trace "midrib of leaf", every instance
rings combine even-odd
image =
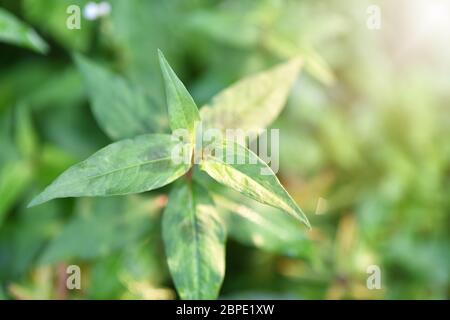
[[[180,105],[182,105],[182,99],[180,98],[181,96],[179,92],[179,91],[174,84],[177,80],[180,81],[176,78],[174,78],[174,75],[169,70],[168,74],[171,79],[171,83],[170,84],[174,90],[176,94],[176,97]],[[183,113],[183,118],[185,129],[189,129],[188,126],[187,113],[186,115],[185,108],[181,108]]]
[[[137,164],[126,167],[116,169],[100,174],[88,177],[85,179],[74,181],[64,184],[58,185],[61,186],[66,186],[81,182],[82,181],[89,181],[89,180],[109,175],[119,171],[122,171],[136,167],[140,167],[140,166],[152,163],[169,160],[172,158],[170,157],[165,157],[163,158],[155,159]]]
[[[196,203],[194,191],[192,187],[193,186],[189,186],[189,192],[191,192],[192,197],[191,217],[191,221],[194,234],[194,239],[195,253],[196,259],[194,259],[195,266],[194,268],[196,273],[194,278],[195,280],[195,287],[196,285],[195,291],[198,296],[199,293],[199,289],[200,285],[199,281],[200,277],[200,256],[201,256],[198,244],[199,244],[199,235],[197,222],[196,211]]]
[[[209,155],[208,157],[207,155],[207,159],[211,159],[215,162],[217,162],[225,166],[230,170],[231,170],[241,177],[244,177],[249,180],[255,185],[265,190],[266,190],[266,187],[262,185],[251,177],[245,174],[231,166],[227,164],[221,160],[215,157]],[[276,194],[273,198],[274,198],[279,201],[283,204],[283,208],[284,210],[289,209],[286,211],[290,211],[292,210],[290,207],[286,208],[283,203],[285,202],[281,200],[280,200]]]

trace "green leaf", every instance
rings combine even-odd
[[[213,178],[217,181],[251,198],[260,202],[283,210],[297,219],[303,222],[310,227],[307,217],[305,215],[281,184],[276,176],[267,164],[262,161],[257,155],[245,147],[233,142],[222,141],[224,142],[213,145],[213,152],[205,155],[203,160],[200,164],[200,168],[205,171]],[[227,158],[232,157],[232,159]]]
[[[143,192],[159,188],[170,183],[188,171],[190,165],[183,162],[179,164],[174,163],[172,159],[172,151],[179,146],[178,142],[172,140],[172,136],[160,134],[149,134],[139,136],[133,139],[127,139],[111,144],[100,150],[84,161],[73,166],[60,175],[56,180],[31,202],[29,206],[36,205],[56,198],[90,196],[102,196],[119,195]]]
[[[196,105],[193,99],[183,84],[169,65],[162,52],[158,51],[161,69],[165,83],[169,120],[172,131],[179,129],[187,129],[192,139],[195,134],[195,123],[200,121],[199,113]]]
[[[215,195],[213,198],[220,212],[225,214],[227,225],[227,230],[231,237],[242,243],[273,252],[284,254],[289,256],[311,258],[313,251],[312,243],[291,216],[283,214],[278,210],[266,205],[260,204],[239,194],[233,194],[233,196],[227,197],[220,195]]]
[[[46,53],[48,50],[48,46],[46,42],[31,28],[22,22],[10,13],[4,9],[0,8],[0,42],[4,42],[17,45],[23,47],[31,49],[41,53]]]
[[[17,203],[17,201],[29,185],[29,184],[33,177],[33,168],[30,162],[24,159],[15,145],[12,133],[15,131],[15,137],[17,137],[23,129],[22,120],[19,115],[19,123],[13,131],[13,110],[11,109],[3,114],[0,114],[0,144],[1,148],[0,157],[0,227],[9,210]]]
[[[221,129],[242,129],[251,134],[258,133],[272,123],[278,116],[285,104],[291,89],[297,77],[302,65],[302,60],[298,57],[266,71],[244,78],[221,92],[212,99],[212,103],[201,108],[200,112],[205,127]]]
[[[223,223],[215,209],[207,190],[196,184],[192,185],[182,184],[174,188],[169,197],[169,201],[163,216],[163,237],[169,268],[179,295],[183,299],[213,299],[217,298],[223,279],[225,270],[225,231]]]
[[[20,152],[25,159],[30,159],[35,156],[38,145],[36,133],[33,126],[31,114],[30,109],[27,104],[18,104],[16,107],[16,144]]]
[[[81,55],[77,54],[75,60],[84,78],[87,91],[89,95],[94,116],[101,127],[113,140],[116,140],[133,137],[137,135],[159,131],[162,127],[163,111],[147,93],[138,86],[134,85]]]

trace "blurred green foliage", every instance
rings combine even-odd
[[[110,0],[112,13],[93,22],[82,18],[80,31],[66,29],[66,9],[69,4],[85,5],[88,1],[0,0],[0,20],[6,10],[22,25],[17,30],[35,35],[15,42],[0,35],[0,63],[0,298],[10,299],[51,298],[107,298],[170,299],[176,297],[165,260],[161,236],[161,211],[165,206],[167,188],[137,196],[56,200],[38,207],[26,209],[26,203],[62,171],[111,142],[90,108],[90,90],[94,90],[95,83],[84,83],[81,64],[95,63],[106,70],[99,69],[99,81],[107,81],[103,72],[114,72],[118,88],[137,88],[159,108],[165,100],[156,52],[161,47],[200,106],[206,104],[216,93],[244,76],[263,70],[299,54],[305,61],[305,67],[292,92],[286,107],[272,127],[280,129],[280,179],[307,214],[313,227],[311,231],[298,230],[290,218],[231,192],[224,199],[221,188],[213,199],[221,206],[228,228],[226,272],[221,295],[228,298],[295,298],[444,299],[450,296],[450,142],[450,66],[448,41],[430,36],[420,38],[405,13],[417,3],[377,1],[383,11],[383,28],[377,31],[369,30],[366,25],[368,1],[340,1],[220,1],[198,0],[180,1]],[[66,265],[80,264],[82,272],[82,290],[65,290]],[[367,290],[367,266],[380,265],[382,276],[382,290]],[[155,126],[162,130],[168,125],[155,118]],[[79,52],[88,57],[89,61],[73,59]],[[45,56],[31,50],[44,51],[44,42],[50,48]]]

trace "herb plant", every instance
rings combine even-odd
[[[172,131],[185,130],[188,136],[182,142],[169,134],[146,133],[158,126],[155,105],[145,92],[131,86],[123,79],[110,74],[78,54],[75,58],[90,87],[94,113],[106,132],[114,139],[122,139],[101,149],[85,160],[69,168],[32,201],[29,206],[34,206],[56,198],[96,196],[113,196],[140,193],[160,188],[178,180],[169,194],[167,206],[163,213],[162,230],[169,269],[180,297],[184,299],[213,299],[218,296],[225,272],[225,250],[226,230],[224,222],[216,207],[213,197],[197,176],[199,171],[206,173],[217,182],[259,202],[279,209],[309,226],[307,218],[281,184],[275,174],[266,163],[244,145],[224,139],[200,144],[198,140],[204,138],[197,134],[197,128],[200,123],[223,130],[230,126],[234,126],[256,132],[270,124],[279,113],[301,66],[301,60],[295,59],[262,73],[242,80],[219,94],[210,106],[206,106],[199,111],[192,97],[170,66],[160,50],[159,59],[165,86],[169,124]],[[227,162],[218,154],[225,155],[228,150],[233,150],[231,156],[244,158],[244,163]],[[177,147],[188,161],[174,161],[173,152]],[[111,82],[110,91],[95,88],[105,82]],[[261,170],[271,173],[262,175]],[[227,123],[219,122],[225,118]],[[216,153],[210,150],[224,151]]]
[[[240,299],[448,299],[450,291],[449,223],[450,157],[449,59],[450,45],[445,19],[428,19],[446,1],[382,1],[378,12],[370,1],[241,0],[152,1],[148,0],[0,0],[0,299],[161,299],[218,297]],[[245,148],[253,149],[255,141],[209,140],[200,132],[212,128],[242,130],[263,142],[266,128],[279,128],[280,146],[257,154],[271,168],[295,200],[309,215],[315,229],[306,233],[298,211],[274,177],[259,175],[267,166]],[[199,111],[166,65],[165,72],[170,85],[168,107],[156,48],[161,49],[197,104]],[[27,208],[28,202],[67,169],[98,151],[94,156],[69,170],[35,200],[34,204],[57,197],[71,197]],[[394,17],[400,13],[407,19],[396,19],[396,28],[371,29],[375,18]],[[220,160],[219,152],[230,149],[242,165]],[[110,11],[92,16],[92,2],[109,4]],[[181,162],[171,161],[171,149],[186,155]],[[446,15],[445,5],[437,11]]]

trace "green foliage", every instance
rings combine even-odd
[[[166,91],[167,102],[169,121],[172,131],[179,129],[187,129],[190,136],[190,141],[193,141],[195,133],[195,124],[200,121],[199,113],[196,104],[183,84],[178,78],[166,60],[162,52],[158,51],[162,73],[163,74]]]
[[[163,126],[158,120],[158,114],[162,113],[161,109],[146,91],[117,75],[113,74],[106,69],[85,58],[80,55],[76,55],[75,60],[85,80],[85,84],[92,103],[92,109],[97,121],[112,140],[116,140],[133,137],[140,134],[159,131]]]
[[[4,9],[0,8],[0,41],[9,43],[13,44],[34,50],[41,53],[46,53],[48,50],[48,46],[46,42],[31,28],[19,20],[14,16]]]
[[[168,264],[180,297],[184,299],[215,299],[218,295],[225,271],[225,229],[222,221],[216,210],[207,190],[194,183],[193,185],[182,184],[174,188],[169,197],[169,203],[163,214],[163,234]]]
[[[216,154],[208,154],[200,164],[200,168],[206,172],[217,181],[253,199],[265,204],[281,209],[309,226],[308,219],[283,187],[269,166],[265,163],[255,154],[244,146],[232,142],[224,141],[222,143],[213,146]],[[231,156],[232,161],[227,161],[226,158]],[[228,154],[231,149],[235,154]],[[222,156],[217,156],[218,152]]]
[[[197,123],[200,119],[198,108],[188,92],[159,50],[161,68],[165,83],[170,126],[173,131],[180,129],[188,129],[189,141],[178,147],[178,141],[169,135],[157,134],[145,134],[108,145],[84,161],[69,168],[28,205],[34,206],[56,198],[91,196],[123,195],[148,191],[163,187],[183,175],[190,169]],[[192,187],[181,187],[171,193],[163,221],[163,234],[169,266],[180,297],[184,299],[212,299],[217,297],[224,274],[224,250],[225,232],[208,191],[194,184]],[[284,210],[309,226],[307,218],[282,186],[270,168],[255,154],[243,146],[233,143],[232,163],[237,163],[240,156],[245,164],[230,165],[222,158],[200,150],[202,156],[199,167],[220,183],[230,187],[255,200]],[[94,106],[101,121],[113,137],[127,134],[122,130],[139,131],[133,123],[139,124],[142,115],[137,108],[124,109],[119,102],[118,107],[106,111],[107,91],[117,89],[112,81],[108,87],[109,76],[82,58],[76,57],[83,73],[91,75],[95,74],[95,80],[88,80],[88,85],[95,86],[98,80],[104,80],[102,85],[109,89],[91,91]],[[62,257],[66,258],[83,254],[72,250],[69,243],[76,243],[73,239],[84,230],[93,238],[83,237],[86,242],[95,241],[96,234],[86,230],[90,225],[99,224],[104,226],[99,237],[104,238],[113,233],[117,225],[107,216],[110,223],[105,226],[102,215],[96,220],[76,220],[68,226],[57,243],[65,243],[62,249],[52,246],[43,257],[44,261],[52,261]],[[219,140],[218,145],[208,145],[227,157],[229,142]],[[175,162],[172,155],[176,147],[187,154],[187,161]],[[281,102],[285,101],[289,90],[277,92],[274,104],[279,110]],[[262,86],[261,76],[245,80],[248,87]],[[252,98],[261,101],[267,99],[266,92],[258,89]],[[119,121],[125,111],[129,113],[138,112],[130,118],[131,129],[126,121]],[[229,94],[231,100],[242,99],[242,89]],[[97,255],[99,250],[108,250],[91,248],[94,253],[85,253],[81,258]],[[265,76],[266,81],[273,82],[271,75],[277,76],[279,72],[272,72]],[[187,272],[184,263],[188,257],[192,257]],[[115,117],[104,118],[100,115],[117,113]],[[127,96],[128,91],[116,91]],[[267,103],[265,107],[269,110],[272,106]],[[114,241],[109,241],[110,246],[115,246]]]
[[[3,217],[21,194],[26,187],[30,179],[31,174],[29,166],[26,162],[20,162],[14,161],[2,165],[0,175],[0,192],[2,196],[0,200],[0,224],[2,223]]]
[[[6,115],[2,120],[2,127],[3,131],[0,134],[0,140],[3,150],[0,160],[0,192],[2,196],[0,199],[0,225],[2,224],[4,216],[10,209],[22,194],[26,188],[32,177],[32,168],[30,163],[21,156],[29,157],[34,148],[33,133],[29,122],[28,113],[25,106],[18,106],[17,119],[18,125],[15,129],[16,143],[14,145],[14,140],[8,129],[12,119],[12,114]]]
[[[449,232],[450,144],[448,37],[446,28],[434,29],[434,20],[418,33],[418,0],[407,4],[382,0],[383,28],[370,31],[366,26],[368,1],[202,0],[108,0],[112,12],[93,21],[84,17],[85,0],[0,0],[0,299],[172,299],[177,298],[400,299],[448,299],[450,284]],[[255,158],[244,146],[234,146],[233,141],[201,141],[193,129],[245,129],[254,136],[263,128],[279,128],[279,169],[275,177],[264,162],[256,158],[255,166],[225,163],[213,146],[233,146],[230,158]],[[80,265],[82,290],[64,290],[67,266]],[[382,289],[370,291],[366,286],[367,266],[378,265],[382,273]],[[68,5],[81,6],[81,29],[67,29]],[[175,145],[188,161],[177,165],[167,158]],[[189,128],[188,139],[172,140],[171,129]],[[44,189],[37,202],[58,198],[27,209],[30,199]],[[300,222],[305,211],[313,228],[306,229]],[[157,56],[159,47],[167,58]],[[395,29],[385,23],[395,21]]]
[[[151,230],[151,223],[152,215],[145,207],[151,205],[151,201],[145,201],[136,197],[114,197],[110,198],[90,199],[81,199],[77,204],[76,215],[68,222],[50,245],[46,249],[43,253],[40,259],[41,264],[78,260],[84,261],[106,256],[126,246],[130,243],[134,243],[144,235]],[[102,226],[100,229],[96,226]]]
[[[224,130],[234,128],[243,130],[249,134],[257,134],[273,122],[278,116],[285,104],[289,93],[298,75],[302,63],[300,58],[297,58],[275,67],[267,71],[245,78],[213,97],[211,105],[204,106],[201,110],[202,118],[206,127],[215,128]]]
[[[115,142],[100,150],[84,161],[71,167],[57,178],[53,183],[31,202],[30,206],[37,205],[55,198],[87,196],[101,196],[120,195],[143,192],[159,188],[171,182],[187,172],[190,167],[182,163],[176,164],[172,161],[171,154],[176,145],[170,135],[156,134],[149,134]]]

